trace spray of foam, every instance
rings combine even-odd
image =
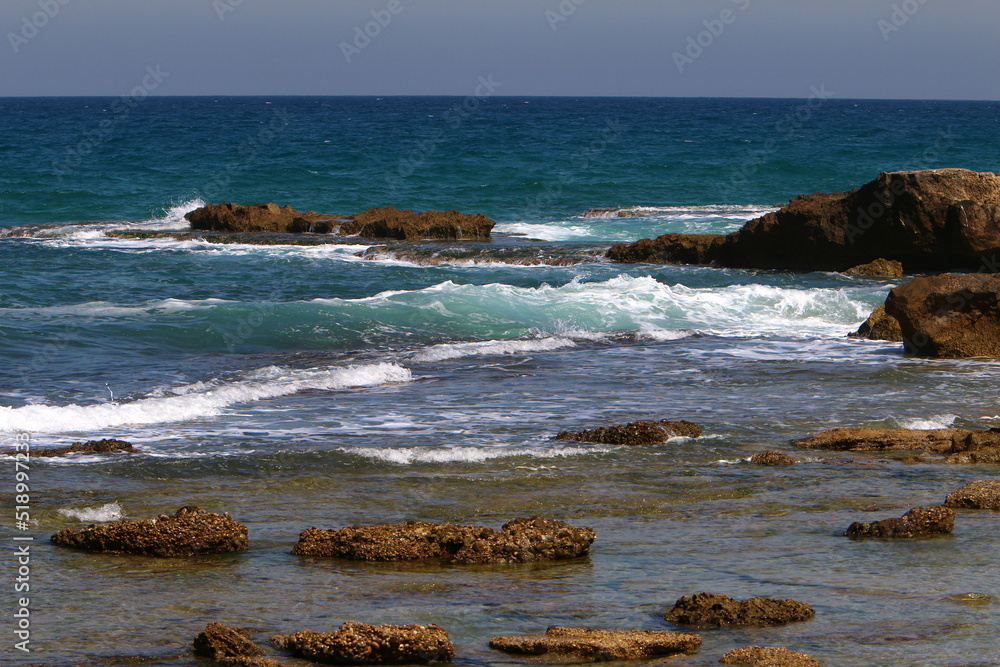
[[[119,502],[115,501],[98,507],[72,508],[63,508],[58,510],[58,513],[68,518],[75,519],[82,522],[90,523],[115,521],[123,518],[124,514]]]

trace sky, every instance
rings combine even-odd
[[[1000,99],[1000,40],[994,36],[1000,21],[1000,1],[979,0],[1,0],[0,5],[0,96],[150,95],[469,95],[486,85],[494,95],[808,97],[815,88],[840,98]]]

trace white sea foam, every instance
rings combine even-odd
[[[585,213],[580,217],[602,219],[626,219],[632,215],[620,216],[620,212],[632,214],[636,216],[669,216],[678,218],[715,216],[751,220],[778,209],[772,206],[746,205],[706,205],[702,206],[635,206],[615,208],[597,213]]]
[[[97,507],[71,508],[64,508],[58,509],[58,513],[66,517],[78,520],[82,522],[93,523],[106,522],[118,520],[124,517],[122,509],[118,502],[116,501]]]
[[[945,414],[922,418],[898,419],[893,420],[902,428],[924,430],[929,430],[950,428],[954,423],[958,416],[953,414]]]
[[[524,354],[557,350],[576,346],[575,342],[567,338],[543,338],[539,339],[501,341],[491,341],[435,345],[418,352],[412,356],[413,361],[422,362],[433,362],[473,356],[499,356],[517,354]]]
[[[612,451],[609,447],[593,447],[589,448],[572,446],[521,449],[509,448],[489,448],[466,446],[444,448],[338,448],[338,451],[374,460],[401,465],[410,465],[424,463],[479,463],[502,458],[528,457],[542,459],[561,458]]]
[[[220,299],[186,300],[168,298],[135,305],[122,305],[105,302],[89,302],[59,306],[24,308],[0,308],[0,313],[13,316],[31,314],[54,316],[65,315],[87,317],[131,317],[143,315],[155,315],[198,310],[208,310],[216,306],[231,303]]]
[[[100,430],[123,425],[142,425],[185,421],[218,415],[228,406],[289,395],[308,389],[335,390],[409,382],[412,378],[410,370],[394,364],[382,363],[370,365],[314,369],[289,369],[275,366],[259,369],[231,382],[207,382],[202,389],[168,396],[150,396],[126,403],[107,403],[92,405],[28,405],[18,408],[0,407],[0,432],[25,431],[39,433],[59,433]]]

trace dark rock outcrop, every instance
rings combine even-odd
[[[464,214],[455,210],[417,212],[392,208],[374,208],[349,216],[317,213],[313,211],[300,212],[288,206],[265,203],[246,206],[226,202],[218,204],[210,204],[184,215],[193,230],[244,233],[300,233],[333,234],[371,238],[386,238],[404,240],[438,239],[457,240],[489,240],[495,221],[482,214]]]
[[[944,462],[956,464],[981,464],[1000,463],[1000,429],[976,430],[956,428],[927,430],[913,429],[891,429],[855,427],[830,429],[794,442],[798,447],[854,451],[901,451],[920,450],[945,454]]]
[[[860,325],[859,330],[847,335],[852,338],[875,340],[883,340],[893,342],[903,342],[903,334],[898,320],[887,314],[884,303],[876,307],[866,321]]]
[[[305,630],[289,635],[272,635],[271,640],[275,646],[292,652],[294,656],[317,662],[336,665],[393,665],[426,664],[451,661],[455,654],[455,647],[444,629],[436,625],[372,625],[364,623],[346,622],[336,632],[322,633]]]
[[[1000,510],[1000,480],[976,480],[965,485],[948,495],[944,504],[948,507],[957,508]]]
[[[720,664],[733,665],[744,667],[820,667],[820,662],[807,654],[790,650],[782,647],[770,647],[748,646],[729,651],[720,660]]]
[[[861,277],[884,278],[903,278],[903,267],[901,262],[894,260],[888,260],[883,258],[879,258],[871,262],[853,267],[842,272],[846,275]]]
[[[921,357],[954,358],[982,356],[1000,357],[1000,275],[979,273],[962,275],[942,275],[916,278],[891,290],[885,305],[887,314],[900,322],[905,353]]]
[[[318,556],[370,561],[395,561],[425,559],[441,559],[449,563],[470,564],[498,563],[502,564],[571,559],[586,556],[595,537],[593,529],[572,526],[563,522],[536,517],[509,521],[499,531],[488,527],[420,522],[374,526],[356,526],[333,530],[310,528],[302,532],[292,554],[307,556]]]
[[[841,271],[882,258],[901,262],[908,272],[975,268],[1000,247],[1000,176],[991,172],[979,173],[960,168],[882,173],[859,189],[835,194],[818,193],[794,198],[783,208],[747,223],[741,230],[725,236],[670,234],[632,244],[620,244],[609,250],[608,257],[619,262],[644,262],[713,264],[717,266],[802,271]]]
[[[939,506],[913,508],[900,518],[892,518],[872,523],[860,522],[852,523],[844,535],[852,539],[883,538],[918,538],[950,533],[954,530],[955,511],[947,507]]]
[[[233,519],[227,514],[217,514],[195,507],[183,507],[173,515],[162,515],[156,518],[141,520],[122,520],[100,525],[91,525],[82,529],[63,529],[51,537],[52,544],[91,552],[166,557],[182,557],[243,551],[248,548],[248,532],[245,525]]]
[[[749,459],[749,463],[757,465],[772,466],[781,466],[796,464],[796,459],[784,453],[775,451],[766,451],[754,454]]]
[[[816,614],[809,604],[790,599],[776,599],[764,597],[755,597],[740,601],[721,594],[699,593],[694,595],[680,598],[665,617],[667,621],[677,624],[702,627],[743,626],[769,626],[809,620]]]
[[[703,430],[694,423],[684,420],[673,422],[666,419],[654,422],[638,421],[622,425],[603,427],[591,430],[561,432],[553,439],[616,445],[645,445],[661,443],[675,437],[686,437],[695,438],[701,436]]]
[[[250,657],[263,655],[264,651],[251,640],[249,631],[243,629],[230,627],[216,622],[210,622],[193,642],[195,655],[216,660],[229,657]]]
[[[575,661],[603,662],[620,660],[649,659],[696,651],[702,643],[699,635],[666,631],[616,630],[609,630],[557,627],[549,627],[544,635],[504,636],[494,637],[490,642],[490,648],[508,653],[526,655],[566,658]]]
[[[35,448],[30,451],[31,457],[57,457],[73,453],[87,453],[102,454],[118,452],[136,453],[133,444],[125,441],[114,439],[103,439],[98,441],[76,442],[68,446],[60,447]],[[7,455],[14,456],[17,451],[8,451]]]

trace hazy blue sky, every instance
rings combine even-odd
[[[836,97],[998,99],[1000,2],[993,0],[156,0],[1,0],[0,95],[122,95],[135,90],[158,95],[289,94],[473,94],[482,78],[496,82],[496,95],[603,95],[808,97],[811,86],[823,86]]]

